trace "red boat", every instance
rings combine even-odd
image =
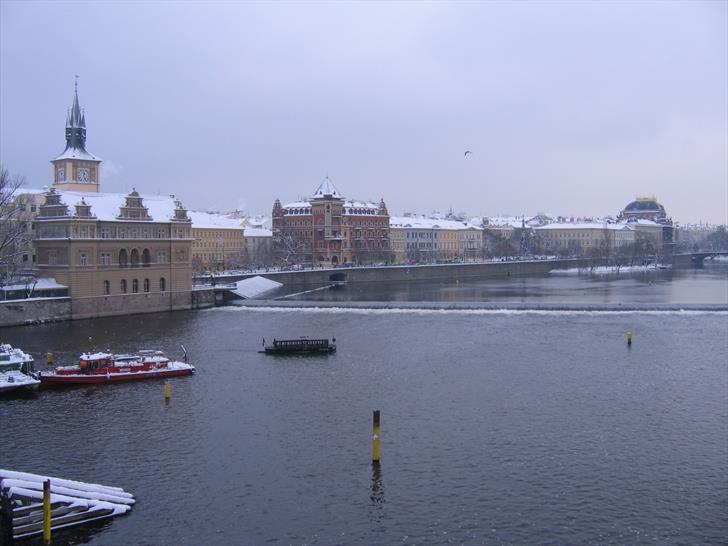
[[[102,353],[82,354],[78,365],[58,367],[51,371],[37,373],[42,385],[99,383],[179,376],[193,374],[196,368],[186,362],[171,361],[160,351],[141,351],[134,355],[116,355],[109,353]]]

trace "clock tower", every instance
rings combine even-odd
[[[100,167],[101,159],[91,154],[85,149],[86,133],[85,114],[79,105],[76,81],[72,106],[67,115],[65,131],[66,147],[63,153],[51,161],[52,165],[52,186],[58,189],[72,191],[98,192],[100,185]]]

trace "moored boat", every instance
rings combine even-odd
[[[39,372],[38,376],[42,384],[78,384],[126,381],[142,379],[171,377],[191,374],[195,372],[195,367],[186,362],[170,361],[162,351],[140,351],[136,354],[117,355],[105,352],[91,353],[85,353],[81,355],[78,365],[56,367],[53,371]]]
[[[336,352],[336,340],[334,337],[330,342],[328,338],[320,339],[309,339],[304,337],[297,339],[281,339],[283,340],[274,339],[272,344],[266,344],[263,339],[263,350],[258,352],[269,354],[326,354]]]
[[[35,390],[40,383],[33,375],[33,366],[34,360],[32,356],[24,352],[18,348],[14,348],[8,344],[0,344],[0,393],[18,389]]]

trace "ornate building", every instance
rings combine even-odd
[[[66,123],[66,148],[63,154],[52,161],[54,170],[52,187],[43,193],[44,200],[35,219],[35,237],[36,271],[39,277],[53,277],[61,284],[67,286],[72,302],[72,317],[78,318],[190,308],[192,303],[191,268],[191,222],[181,202],[172,196],[142,196],[135,189],[126,195],[100,193],[100,160],[85,150],[85,116],[79,108],[77,90]]]
[[[348,263],[363,264],[392,261],[389,243],[389,215],[383,199],[378,204],[347,200],[336,189],[327,176],[309,200],[282,205],[278,198],[274,203],[272,215],[272,227],[274,251],[279,262],[286,264],[304,264],[316,266],[335,266]]]

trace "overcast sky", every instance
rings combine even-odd
[[[143,193],[176,194],[189,209],[236,209],[269,214],[276,196],[285,203],[312,194],[327,173],[345,197],[386,201],[391,214],[453,209],[474,215],[523,214],[614,215],[638,195],[655,195],[677,222],[728,223],[728,2],[519,2],[365,3],[24,2],[0,1],[0,162],[35,188],[50,183],[50,160],[64,150],[64,120],[72,99],[75,73],[79,75],[79,99],[87,115],[87,149],[102,158],[102,191],[127,191],[133,186]]]

